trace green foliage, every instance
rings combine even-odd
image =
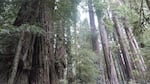
[[[22,24],[24,25],[21,25],[18,29],[19,31],[23,31],[30,32],[34,34],[38,34],[36,33],[42,34],[46,33],[41,27],[34,25]]]
[[[55,13],[56,14],[55,19],[58,20],[62,19],[62,18],[69,21],[72,20],[70,21],[76,22],[79,18],[78,17],[77,6],[80,1],[81,0],[74,0],[76,1],[72,0],[63,0],[65,1],[60,1],[56,2],[56,6]]]
[[[149,39],[150,35],[150,32],[149,34],[150,30],[148,29],[145,33],[144,31],[143,38],[141,39],[145,46],[143,46],[145,47],[141,49],[144,57],[145,62],[147,66],[147,70],[146,77],[147,80],[150,80],[150,55],[149,57],[150,53],[150,37]]]
[[[22,25],[19,27],[15,27],[12,25],[3,26],[0,30],[0,34],[5,34],[18,33],[23,31],[28,32],[30,32],[34,34],[38,34],[36,33],[43,34],[45,32],[41,27],[34,25],[22,24],[24,25]]]
[[[150,21],[149,16],[149,11],[145,10],[147,9],[143,7],[141,7],[141,1],[136,1],[138,2],[133,2],[136,3],[136,6],[133,6],[133,3],[126,3],[126,4],[121,5],[118,3],[110,3],[110,5],[109,5],[112,11],[116,13],[119,18],[119,19],[123,17],[124,19],[124,17],[128,20],[126,21],[128,25],[132,27],[133,31],[133,33],[137,36],[139,36],[145,32],[143,31],[146,31],[148,27],[146,26],[148,26],[150,22],[148,21]]]
[[[100,17],[102,17],[104,15],[104,11],[107,7],[107,3],[103,2],[100,0],[94,0],[94,4],[97,16]]]
[[[114,26],[113,28],[113,22],[110,20],[106,18],[103,19],[105,27],[107,31],[107,32],[111,33],[114,32],[114,28],[113,30]]]
[[[97,57],[93,51],[86,49],[79,49],[78,54],[79,55],[75,56],[76,62],[77,60],[76,65],[76,74],[77,80],[79,83],[80,84],[86,83],[84,84],[93,83],[94,83],[95,80],[98,76],[98,68],[95,67],[97,67],[96,63],[97,61]]]
[[[73,57],[75,65],[74,64],[75,68],[75,81],[79,84],[94,84],[96,79],[97,78],[99,74],[97,73],[99,73],[98,69],[99,71],[97,64],[96,64],[98,60],[97,61],[98,57],[99,56],[96,56],[95,52],[92,51],[90,42],[91,40],[91,35],[89,27],[88,22],[87,20],[83,20],[85,21],[81,22],[79,28],[78,26],[76,27],[78,28],[74,29],[78,31],[74,32],[73,39],[71,39],[75,41],[73,45],[72,44],[72,49]]]
[[[54,20],[53,22],[57,25],[58,21],[60,20],[64,21],[66,29],[67,39],[70,45],[66,47],[73,50],[72,51],[68,51],[71,55],[73,52],[73,57],[71,58],[73,62],[73,68],[75,71],[75,81],[79,84],[95,84],[95,80],[100,76],[99,73],[97,64],[96,64],[98,60],[98,56],[91,49],[91,31],[88,24],[88,22],[86,19],[83,23],[81,22],[77,28],[69,28],[71,27],[77,24],[74,24],[79,20],[79,16],[77,10],[78,4],[79,4],[81,0],[57,0],[59,1],[54,4],[52,4],[56,7],[53,14]],[[23,24],[19,27],[16,27],[12,25],[17,15],[17,12],[20,5],[19,6],[21,0],[1,0],[0,3],[0,57],[1,59],[3,57],[1,54],[10,53],[14,55],[20,34],[22,31],[29,32],[35,34],[42,34],[46,33],[39,25],[39,24],[35,25]],[[102,0],[93,0],[95,9],[97,15],[101,20],[101,18],[105,13],[107,9],[107,8],[111,8],[111,11],[108,12],[113,12],[117,13],[118,18],[120,23],[121,22],[120,18],[125,17],[126,17],[127,21],[127,25],[132,28],[134,33],[138,35],[142,33],[143,39],[138,38],[138,41],[139,40],[145,44],[145,46],[142,50],[144,56],[148,71],[147,72],[147,80],[150,80],[150,50],[150,33],[149,35],[150,30],[145,31],[146,28],[147,30],[150,26],[148,23],[150,19],[149,18],[149,11],[144,10],[143,8],[144,14],[145,15],[141,15],[142,12],[140,12],[138,6],[134,8],[138,8],[138,11],[134,10],[129,7],[129,4],[120,6],[118,4],[102,2]],[[114,32],[113,28],[113,24],[112,21],[105,16],[106,18],[103,19],[105,25],[107,29],[108,33],[110,33]],[[8,61],[3,62],[0,58],[0,61],[0,77],[2,73],[6,72],[5,73],[9,71],[10,66],[4,66]],[[112,52],[118,52],[119,46],[116,46],[115,42],[114,44],[112,43],[110,48]],[[55,26],[54,24],[54,30],[59,30],[59,25],[57,29]],[[134,69],[133,74],[137,74],[139,73],[135,70]],[[115,53],[114,56],[118,56],[119,55]],[[134,59],[133,61],[138,61],[138,59]],[[68,32],[71,31],[74,30],[74,32]]]

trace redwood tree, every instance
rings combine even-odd
[[[37,22],[40,26],[45,32],[44,34],[35,34],[35,41],[34,39],[33,48],[33,52],[28,54],[32,54],[30,58],[32,59],[31,62],[31,69],[29,69],[29,73],[28,76],[29,80],[29,84],[58,84],[58,76],[55,64],[56,64],[55,58],[53,50],[54,49],[53,46],[54,45],[53,38],[53,20],[52,18],[55,5],[55,0],[35,0],[31,0],[33,1],[28,0],[23,2],[21,7],[18,13],[18,15],[14,23],[15,26],[20,26],[20,25],[28,23],[29,24],[35,24],[36,26]],[[9,81],[9,84],[14,84],[14,81]],[[10,79],[14,79],[14,77],[12,75]],[[32,35],[34,36],[33,34],[30,35]],[[26,40],[25,38],[24,40]],[[31,55],[27,55],[29,56]],[[13,70],[14,72],[14,69]]]

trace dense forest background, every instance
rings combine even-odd
[[[150,0],[0,0],[0,84],[149,84],[150,82],[150,14]]]

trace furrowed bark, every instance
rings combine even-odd
[[[35,36],[35,40],[33,43],[34,46],[32,51],[33,51],[31,55],[32,63],[31,63],[32,65],[29,76],[29,84],[58,84],[58,76],[56,70],[54,53],[53,44],[54,46],[53,37],[53,24],[52,15],[53,13],[55,0],[51,0],[50,2],[50,4],[48,0],[29,0],[30,1],[25,1],[22,5],[21,9],[20,9],[17,17],[14,23],[15,26],[20,26],[20,25],[28,23],[29,24],[33,24],[38,23],[40,26],[45,32],[44,34],[36,34]],[[23,60],[26,59],[26,56],[24,56]],[[49,7],[49,3],[50,5],[52,7]],[[30,10],[30,11],[28,10],[29,8]]]
[[[45,31],[45,33],[46,34],[42,35],[36,37],[35,48],[34,48],[35,50],[33,56],[33,61],[32,68],[30,76],[31,80],[30,83],[33,84],[58,84],[58,76],[56,70],[57,72],[55,65],[55,61],[56,61],[55,59],[53,49],[54,51],[53,44],[54,46],[53,41],[54,36],[53,31],[54,33],[53,28],[53,22],[51,17],[50,16],[51,14],[49,12],[48,1],[40,1],[39,8],[40,6],[39,11],[39,18],[38,16],[39,22],[40,22],[42,27]],[[35,77],[33,80],[32,77],[33,77],[35,76]],[[53,11],[52,9],[49,10]]]

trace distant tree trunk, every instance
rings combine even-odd
[[[100,56],[100,52],[98,40],[98,36],[95,24],[94,12],[93,7],[93,0],[88,0],[88,4],[89,14],[90,21],[91,33],[92,44],[93,50],[97,55],[97,56]],[[100,68],[99,67],[102,76],[100,80],[101,80],[103,84],[105,84],[105,79],[104,72],[103,68],[102,59],[99,57],[98,64]]]
[[[141,55],[139,47],[137,42],[132,32],[131,28],[128,28],[126,23],[126,19],[127,18],[123,17],[123,25],[128,39],[130,46],[131,49],[133,53],[133,55],[137,56],[139,64],[138,62],[136,65],[141,72],[141,76],[143,74],[144,76],[144,72],[146,71],[146,66],[143,59],[142,55]],[[150,11],[150,1],[149,0],[145,0],[147,5]],[[121,0],[124,5],[125,3]]]
[[[117,56],[117,61],[120,65],[117,64],[119,68],[119,72],[122,74],[120,74],[122,79],[121,80],[123,83],[124,84],[125,80],[126,78],[127,80],[126,70],[125,63],[124,65],[124,60],[122,54],[120,50],[121,50],[119,46],[119,44],[117,38],[117,37],[115,30],[113,34],[114,40],[115,42],[117,47],[115,51],[115,52]]]
[[[108,78],[110,82],[110,84],[119,84],[116,72],[114,63],[112,55],[108,45],[110,45],[108,43],[108,39],[106,30],[104,26],[101,21],[101,19],[98,19],[99,24],[99,28],[101,39],[102,44],[103,48],[104,56],[106,64],[106,67]]]
[[[114,64],[114,60],[111,52],[110,50],[110,60],[111,64],[110,62],[111,66],[111,84],[119,84],[117,73],[117,71]]]
[[[132,70],[131,62],[129,54],[127,49],[124,43],[123,37],[121,33],[121,31],[118,25],[117,19],[115,14],[113,14],[112,21],[113,19],[114,26],[118,37],[119,43],[121,47],[121,51],[122,51],[125,64],[125,66],[127,71],[126,75],[127,73],[127,79],[128,77],[127,81],[131,81],[129,80],[133,79]]]
[[[94,52],[99,53],[99,49],[98,38],[97,32],[95,24],[95,21],[93,7],[93,2],[92,1],[94,0],[88,0],[89,13],[90,23],[90,24],[92,36],[91,40],[92,38],[92,43],[93,51],[96,51]]]
[[[139,51],[138,45],[135,44],[136,42],[137,43],[133,34],[131,30],[131,29],[128,28],[126,22],[126,21],[124,18],[123,24],[125,31],[127,35],[127,36],[130,46],[131,49],[135,60],[136,60],[136,63],[135,63],[137,67],[140,72],[140,76],[144,76],[144,74],[146,70],[144,69],[146,69],[145,64],[143,60],[143,57],[142,57],[140,52]],[[135,42],[135,43],[134,43],[134,42]]]
[[[30,72],[28,76],[29,76],[29,84],[58,84],[58,76],[55,64],[56,60],[55,59],[53,45],[54,45],[53,38],[53,22],[52,17],[54,6],[54,4],[55,0],[51,0],[49,4],[49,1],[47,0],[34,0],[30,1],[31,0],[23,2],[22,6],[14,23],[15,26],[21,26],[19,25],[24,24],[28,23],[31,24],[39,23],[42,28],[45,32],[45,33],[41,35],[42,34],[36,34],[33,48],[32,59],[32,66]],[[50,3],[50,8],[49,6]],[[49,12],[50,10],[50,14]]]
[[[57,70],[58,77],[59,79],[63,79],[64,77],[64,69],[66,65],[65,64],[65,50],[66,52],[65,45],[65,41],[64,32],[65,34],[64,25],[64,20],[61,19],[58,24],[59,26],[56,31],[56,46],[55,53],[56,65],[55,63],[56,68],[58,71]]]
[[[73,84],[74,80],[73,69],[72,63],[73,65],[73,59],[71,51],[71,33],[70,29],[67,29],[67,42],[66,46],[67,60],[67,81],[68,79],[67,84]]]

